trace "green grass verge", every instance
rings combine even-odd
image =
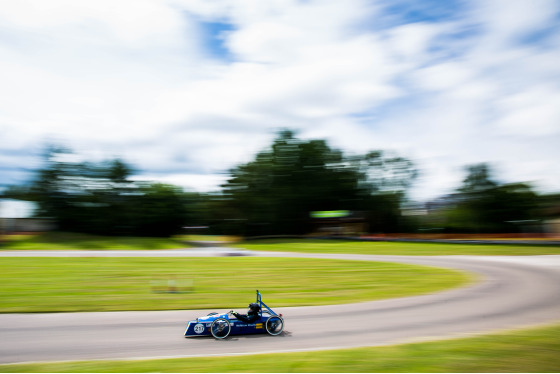
[[[114,249],[125,250],[149,250],[183,248],[190,246],[185,243],[191,240],[230,242],[230,246],[252,250],[305,252],[316,253],[346,253],[392,255],[535,255],[560,254],[560,246],[504,245],[429,243],[391,242],[368,242],[333,240],[310,240],[272,239],[256,240],[236,243],[235,238],[225,237],[199,236],[178,236],[170,238],[126,237],[111,237],[72,233],[50,232],[38,235],[16,235],[4,236],[0,242],[0,250],[69,250],[73,249],[108,250]]]
[[[318,240],[314,239],[304,240],[276,239],[263,239],[234,244],[235,247],[259,251],[275,251],[321,253],[346,253],[380,255],[537,255],[560,254],[560,246],[499,245],[467,244],[429,243],[395,242],[376,242],[333,240]]]
[[[56,232],[50,232],[36,235],[8,235],[0,238],[0,250],[70,250],[74,249],[97,250],[109,250],[113,249],[124,250],[151,250],[181,248],[189,246],[178,238],[163,238],[141,237],[98,236],[94,235],[74,233]]]
[[[0,312],[55,312],[231,308],[243,308],[254,299],[255,289],[260,289],[267,304],[275,306],[328,305],[430,293],[444,289],[463,285],[474,279],[473,275],[453,270],[411,265],[376,262],[305,259],[240,257],[188,258],[113,258],[93,257],[71,258],[15,258],[5,257],[0,259]],[[183,293],[158,292],[168,290],[170,284],[179,288]]]
[[[95,361],[0,365],[0,372],[176,372],[351,372],[415,372],[419,373],[494,372],[560,372],[560,325],[546,327],[520,330],[510,332],[434,342],[397,345],[393,346],[294,353],[265,354],[242,356],[208,357],[177,359],[120,361]]]

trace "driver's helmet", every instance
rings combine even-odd
[[[248,306],[251,311],[255,313],[258,313],[260,310],[261,309],[259,304],[255,303],[250,303],[252,304],[248,304],[250,305]]]

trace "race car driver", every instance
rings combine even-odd
[[[232,311],[229,312],[234,316],[241,321],[248,323],[250,323],[254,322],[259,319],[259,313],[261,309],[259,305],[256,303],[252,303],[248,305],[249,309],[247,315],[241,314],[240,314],[232,310]]]

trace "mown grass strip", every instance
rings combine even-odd
[[[469,244],[394,242],[368,242],[337,240],[325,240],[309,239],[305,240],[281,239],[271,239],[255,240],[237,243],[236,238],[230,237],[191,236],[186,235],[169,238],[123,237],[111,237],[72,233],[50,232],[38,235],[4,236],[0,238],[0,250],[61,250],[82,249],[109,250],[113,249],[124,250],[149,250],[182,248],[189,247],[188,241],[207,241],[214,242],[219,241],[232,246],[253,250],[322,253],[346,253],[392,255],[537,255],[560,254],[560,246],[518,245],[514,243],[510,245],[501,245]]]
[[[320,240],[316,239],[302,240],[278,239],[265,239],[241,242],[234,245],[236,247],[258,251],[274,251],[320,253],[345,253],[379,255],[543,255],[560,254],[560,246],[531,246],[527,245],[463,244],[433,243],[393,242],[379,242],[332,240]]]
[[[71,258],[10,258],[0,258],[0,312],[67,312],[90,311],[146,310],[226,308],[243,308],[254,299],[255,288],[261,290],[268,304],[277,306],[327,305],[423,294],[463,285],[474,279],[472,275],[453,270],[402,264],[375,262],[306,259],[242,257],[184,258],[113,258],[93,257]]]
[[[512,332],[435,342],[407,344],[391,346],[294,353],[262,354],[256,355],[150,360],[118,361],[95,361],[1,365],[0,372],[76,372],[176,372],[299,372],[391,372],[442,373],[477,372],[516,372],[529,373],[560,372],[560,324],[546,327],[520,330]]]
[[[0,250],[70,250],[74,249],[87,250],[152,250],[182,248],[189,247],[180,237],[170,238],[136,237],[102,236],[75,233],[55,232],[49,232],[35,235],[6,235],[0,238]]]

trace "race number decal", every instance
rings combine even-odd
[[[205,328],[204,329],[204,325],[199,323],[200,324],[196,324],[194,328],[195,333],[199,334],[203,333]]]

